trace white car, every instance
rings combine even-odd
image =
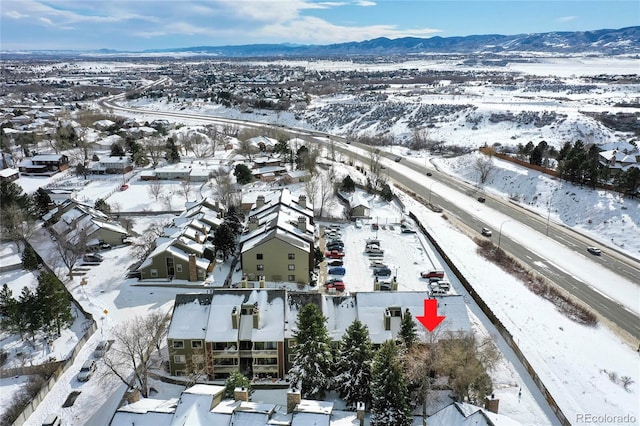
[[[601,249],[598,248],[593,246],[589,246],[588,248],[587,246],[587,251],[592,254],[598,256],[600,256],[602,253]]]

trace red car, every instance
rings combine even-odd
[[[338,279],[333,279],[329,281],[325,284],[325,285],[327,289],[334,289],[338,291],[344,291],[346,287],[345,288],[345,284],[342,280]]]
[[[427,278],[431,280],[439,280],[444,278],[444,271],[440,270],[432,270],[430,271],[426,271],[421,273],[421,277],[423,278]]]
[[[337,250],[333,250],[325,252],[325,257],[333,259],[339,259],[344,257],[345,255],[345,253]]]

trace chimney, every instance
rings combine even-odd
[[[231,317],[232,315],[232,325],[233,329],[239,329],[240,319],[240,312],[237,306],[234,306],[232,310]]]
[[[249,400],[249,393],[247,388],[243,387],[236,387],[234,390],[234,400],[237,401],[243,401],[248,402]]]
[[[250,216],[248,222],[248,228],[249,232],[255,231],[257,229],[258,225],[258,220],[257,216]]]
[[[194,254],[189,254],[189,281],[197,281],[197,274],[196,259],[196,255]]]
[[[490,398],[486,398],[484,406],[487,410],[497,414],[498,413],[499,403],[499,399],[496,399],[493,394],[492,394]]]
[[[131,404],[140,400],[140,393],[139,388],[135,387],[127,390],[125,394],[125,400],[126,398],[128,404]]]
[[[195,234],[195,239],[197,243],[202,243],[201,236],[200,232],[196,231]]]
[[[289,389],[287,393],[287,414],[289,414],[293,413],[296,407],[301,401],[301,395],[300,391],[296,390]]]
[[[306,231],[307,225],[307,221],[305,216],[299,216],[298,218],[297,227],[299,230]]]
[[[306,200],[306,196],[304,195],[300,195],[299,198],[298,203],[301,207],[305,208],[307,207]]]
[[[259,329],[259,309],[257,303],[258,302],[256,302],[253,307],[252,313],[253,315],[253,328],[255,329]]]
[[[265,197],[264,195],[260,195],[257,197],[256,204],[256,208],[260,208],[260,207],[264,206],[265,202]]]
[[[265,288],[266,286],[265,278],[262,274],[259,278],[259,287],[261,288]]]
[[[365,403],[363,402],[357,402],[356,407],[356,417],[359,421],[359,426],[364,426],[365,412]]]

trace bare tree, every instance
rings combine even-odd
[[[72,272],[74,267],[77,262],[78,258],[86,252],[89,238],[88,226],[82,225],[80,220],[73,222],[68,230],[60,234],[54,230],[50,229],[55,244],[59,253],[51,253],[56,259],[60,259],[67,268],[69,277],[73,278]]]
[[[492,157],[490,156],[487,157],[483,155],[478,157],[475,163],[475,169],[478,173],[479,179],[479,183],[482,184],[486,183],[489,177],[495,168]]]
[[[207,126],[204,131],[209,139],[209,143],[211,151],[211,155],[214,156],[219,147],[225,145],[227,137],[224,133],[219,130],[218,126]]]
[[[311,176],[305,183],[305,191],[307,195],[307,199],[309,200],[311,204],[315,206],[320,185],[320,178],[317,176]]]
[[[162,158],[165,152],[166,144],[162,137],[157,136],[153,136],[143,140],[143,146],[148,155],[151,160],[153,167],[157,166]]]
[[[147,189],[148,193],[154,197],[155,201],[159,201],[158,200],[161,195],[163,191],[163,185],[158,181],[160,180],[154,180],[148,185]]]
[[[33,235],[33,231],[35,227],[35,221],[28,215],[21,208],[14,204],[9,204],[9,205],[0,209],[0,216],[3,218],[0,221],[0,240],[15,242],[18,252],[22,252],[21,243],[23,248],[26,244],[26,241]]]
[[[148,379],[149,371],[152,367],[151,356],[154,350],[160,350],[160,346],[164,338],[169,320],[169,314],[162,312],[154,312],[145,317],[138,316],[123,323],[111,332],[114,339],[113,348],[105,354],[103,359],[109,374],[115,376],[128,386],[131,386],[130,378],[133,373],[135,387],[139,388],[142,395],[148,398]]]
[[[236,124],[227,123],[222,126],[222,133],[226,136],[233,137],[237,137],[239,134],[239,128]]]
[[[141,261],[145,259],[156,247],[155,242],[156,239],[164,234],[164,228],[170,225],[170,221],[159,221],[151,223],[147,229],[140,235],[132,239],[132,251],[135,257]]]
[[[212,154],[211,146],[204,135],[200,133],[196,132],[189,132],[191,133],[183,134],[180,138],[180,142],[184,149],[186,155],[190,150],[196,158],[200,159],[211,156]]]
[[[413,132],[412,139],[409,147],[413,150],[422,150],[428,148],[428,131],[425,127],[421,129],[415,129]]]
[[[334,162],[336,161],[336,155],[337,151],[336,148],[336,143],[334,139],[333,138],[329,138],[329,152],[331,160]]]
[[[382,172],[383,168],[381,160],[382,158],[380,151],[377,149],[370,151],[370,162],[369,166],[370,174],[370,179],[372,186],[374,190],[379,190],[383,187],[386,182],[386,180]]]
[[[319,199],[320,209],[319,214],[322,218],[323,214],[324,208],[333,193],[334,189],[335,174],[332,167],[329,172],[323,175],[319,175],[318,177],[320,181],[319,184]]]
[[[193,189],[191,180],[187,176],[187,178],[181,181],[180,186],[178,190],[178,194],[184,197],[186,202],[189,202],[189,197],[192,190]]]
[[[217,198],[223,206],[228,209],[231,205],[238,205],[240,201],[240,194],[237,189],[236,185],[232,181],[230,171],[223,167],[220,167],[212,173],[212,177],[215,183],[211,183],[212,188],[215,190]]]
[[[250,139],[239,140],[237,148],[233,152],[234,154],[242,156],[246,158],[250,161],[252,161],[252,156],[256,154],[258,150],[250,141]]]

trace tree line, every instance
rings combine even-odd
[[[315,304],[307,304],[300,310],[297,325],[298,329],[294,334],[296,341],[293,364],[289,372],[291,387],[300,390],[303,398],[323,398],[328,390],[336,390],[349,406],[354,407],[361,402],[371,411],[371,425],[409,426],[413,423],[412,410],[421,406],[426,417],[426,402],[433,394],[434,389],[449,389],[458,400],[479,404],[492,392],[492,381],[487,371],[494,367],[499,355],[497,350],[490,340],[477,341],[473,335],[454,335],[438,340],[432,337],[431,341],[426,343],[419,340],[415,321],[408,309],[404,312],[397,341],[387,340],[376,350],[370,338],[368,327],[357,319],[349,326],[336,348],[332,347],[326,326],[326,319]]]

